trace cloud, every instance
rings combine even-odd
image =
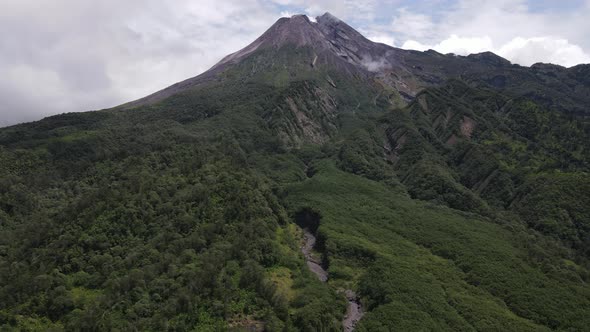
[[[377,10],[378,6],[383,6],[385,1],[371,0],[292,0],[272,0],[273,3],[302,11],[310,17],[316,17],[328,12],[348,22],[353,21],[371,20]],[[396,0],[387,0],[389,6],[396,3]]]
[[[405,8],[401,8],[394,17],[391,26],[391,31],[401,36],[415,38],[423,38],[428,35],[431,34],[435,26],[435,24],[430,16],[418,13],[414,13]]]
[[[461,55],[465,55],[473,53],[478,53],[493,49],[493,44],[491,38],[487,37],[460,37],[456,35],[451,35],[450,37],[435,45],[427,45],[414,40],[407,40],[402,46],[402,48],[424,51],[429,49],[433,49],[443,54],[450,53]]]
[[[0,125],[33,120],[49,114],[106,108],[139,98],[179,81],[203,72],[224,56],[245,46],[268,28],[279,16],[268,3],[256,0],[226,1],[202,0],[198,2],[187,0],[176,0],[173,5],[155,0],[102,0],[98,2],[81,0],[4,0],[0,4],[0,74],[3,78],[0,87]]]
[[[582,63],[590,63],[590,55],[583,51],[581,47],[577,45],[569,43],[568,40],[552,37],[545,37],[527,38],[517,37],[497,50],[498,54],[516,63],[529,66],[537,62],[541,62],[558,64],[569,67]]]
[[[381,33],[375,33],[371,34],[365,34],[366,38],[374,42],[381,43],[391,46],[395,46],[395,39],[390,35],[385,34]]]
[[[581,47],[577,45],[569,43],[567,40],[553,37],[538,37],[530,38],[516,37],[500,47],[495,48],[490,37],[460,37],[456,35],[451,35],[450,37],[435,45],[427,45],[414,40],[408,40],[402,46],[402,48],[422,51],[432,49],[444,54],[451,53],[459,55],[465,55],[487,51],[491,51],[513,62],[521,65],[528,66],[539,62],[559,64],[567,67],[582,63],[590,63],[590,55],[583,51]]]
[[[568,10],[562,11],[556,10],[561,6],[566,7],[567,3],[573,3],[566,0],[549,10],[532,7],[538,3],[522,0],[489,0],[477,1],[459,0],[445,10],[427,15],[415,13],[405,8],[399,9],[392,18],[392,28],[390,32],[395,34],[397,40],[402,40],[401,48],[420,50],[433,49],[443,53],[452,53],[464,55],[486,51],[491,51],[515,63],[528,66],[537,62],[546,62],[569,66],[590,62],[590,41],[585,33],[590,29],[590,6],[584,5]],[[404,30],[404,26],[411,29]]]
[[[368,70],[372,72],[377,72],[385,68],[387,68],[391,66],[389,62],[384,58],[373,59],[370,55],[368,55],[361,60],[361,65],[365,67]]]

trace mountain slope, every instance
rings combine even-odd
[[[312,22],[304,15],[296,15],[290,18],[281,18],[259,38],[243,49],[224,58],[208,71],[198,76],[176,84],[152,95],[126,105],[131,106],[149,104],[181,92],[215,81],[223,81],[225,72],[247,60],[261,56],[265,59],[256,62],[249,75],[268,70],[279,65],[285,65],[285,61],[273,61],[267,58],[281,52],[286,47],[294,47],[304,52],[288,60],[288,74],[293,77],[304,76],[327,67],[342,73],[361,76],[366,80],[374,81],[393,89],[408,102],[425,87],[436,86],[450,78],[459,78],[476,85],[493,87],[512,95],[528,97],[559,110],[587,114],[590,87],[583,73],[588,70],[589,65],[581,65],[567,69],[559,66],[539,63],[529,68],[516,65],[490,52],[466,56],[444,55],[431,50],[424,52],[410,51],[372,42],[333,15],[327,13]]]
[[[356,327],[361,331],[390,330],[588,330],[590,306],[589,203],[588,174],[590,159],[586,65],[567,68],[545,65],[520,68],[489,52],[465,57],[402,50],[371,42],[343,22],[327,13],[313,22],[303,15],[281,19],[248,47],[221,60],[212,70],[145,98],[108,111],[56,115],[37,122],[0,129],[0,323],[3,328],[27,330],[199,330],[340,331],[347,301],[342,290],[355,290],[366,313]],[[303,226],[315,231],[318,240],[314,251],[329,274],[324,284],[308,270],[301,252]]]

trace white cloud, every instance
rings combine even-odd
[[[401,8],[394,17],[390,27],[392,31],[402,36],[413,38],[423,38],[428,35],[431,34],[435,25],[430,16],[409,11],[405,8]]]
[[[395,46],[395,40],[391,35],[383,34],[374,34],[370,35],[367,35],[366,38],[374,42],[381,43],[391,46]]]
[[[426,45],[413,40],[406,41],[401,48],[418,50],[423,51],[429,49],[433,49],[443,54],[450,53],[461,55],[465,55],[473,53],[478,53],[493,49],[493,44],[491,38],[487,37],[460,37],[456,35],[451,35],[450,37],[442,41],[436,45]]]
[[[114,106],[146,95],[172,84],[203,72],[224,56],[245,46],[268,28],[279,17],[263,1],[255,0],[226,1],[222,0],[176,0],[173,5],[155,0],[103,0],[99,2],[80,0],[4,0],[0,2],[0,77],[0,125],[33,120],[48,114],[96,109]]]
[[[567,40],[553,37],[536,37],[530,38],[516,37],[500,47],[494,47],[491,37],[460,37],[456,35],[451,35],[450,37],[435,45],[423,44],[414,40],[408,40],[402,46],[402,48],[422,51],[432,49],[444,54],[451,53],[461,55],[465,55],[487,51],[493,52],[513,62],[521,65],[528,66],[539,62],[559,64],[567,67],[582,63],[590,63],[590,55],[583,50],[580,46],[569,43]]]
[[[518,37],[496,50],[498,54],[518,64],[529,66],[537,62],[541,62],[559,64],[567,67],[582,63],[590,63],[590,55],[583,51],[582,47],[570,43],[564,39],[549,37],[523,38]]]
[[[381,43],[391,46],[396,46],[395,39],[392,33],[387,31],[382,27],[376,26],[370,29],[362,28],[358,29],[360,33],[368,39],[374,42]]]
[[[397,40],[403,41],[402,48],[421,50],[433,49],[443,53],[453,53],[463,55],[487,51],[491,51],[515,63],[528,66],[537,62],[547,62],[568,66],[590,62],[590,42],[586,32],[590,30],[590,6],[582,6],[575,11],[557,12],[533,12],[530,8],[531,2],[524,0],[485,0],[479,1],[459,0],[455,5],[440,13],[437,17],[416,13],[406,9],[399,9],[392,19],[392,32],[396,33]],[[404,31],[404,26],[412,28]]]
[[[391,66],[389,62],[384,58],[373,59],[371,56],[367,56],[362,59],[361,64],[368,70],[372,72],[377,72],[383,69]]]
[[[273,3],[284,6],[289,6],[302,8],[304,13],[308,15],[308,17],[316,17],[328,12],[346,21],[357,20],[371,20],[378,7],[385,5],[383,1],[375,0],[289,0],[271,0]],[[393,5],[398,0],[386,0],[387,5]]]
[[[288,11],[282,11],[280,14],[281,17],[290,17],[294,15],[295,15],[295,13]]]
[[[435,46],[427,45],[414,40],[407,40],[401,47],[401,48],[410,50],[425,51],[430,49],[434,49]]]

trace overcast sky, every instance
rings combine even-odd
[[[39,119],[52,114],[108,108],[144,96],[183,79],[195,76],[209,68],[225,55],[244,47],[262,33],[280,17],[300,13],[315,17],[328,11],[349,23],[370,39],[398,47],[422,50],[432,48],[444,53],[468,54],[490,50],[518,64],[530,65],[536,62],[549,62],[569,66],[581,63],[590,63],[590,0],[426,0],[422,1],[400,0],[75,0],[0,0],[0,126]]]

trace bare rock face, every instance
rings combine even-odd
[[[387,49],[385,45],[374,43],[367,39],[347,24],[329,13],[316,17],[316,22],[312,22],[306,15],[295,15],[289,18],[281,18],[261,36],[245,48],[224,58],[211,69],[215,69],[230,64],[237,64],[256,51],[270,48],[279,49],[286,46],[305,47],[311,48],[315,54],[309,61],[312,67],[323,65],[331,66],[347,72],[376,72],[381,67],[386,67],[385,60],[381,60]]]
[[[329,13],[327,13],[316,18],[316,22],[312,22],[306,15],[295,15],[289,18],[281,18],[259,38],[242,50],[228,56],[220,61],[214,68],[220,65],[231,61],[237,62],[255,50],[262,48],[269,47],[279,48],[288,45],[294,45],[298,47],[311,47],[318,53],[323,53],[327,51],[353,63],[360,64],[363,53],[370,56],[375,48],[381,48],[378,44],[371,42],[351,27],[345,23]]]
[[[257,50],[270,47],[275,48],[279,48],[288,45],[294,45],[298,47],[308,46],[320,48],[326,46],[325,40],[321,32],[314,23],[310,21],[308,17],[304,15],[296,15],[289,18],[282,17],[261,36],[245,48],[235,53],[228,55],[211,69],[217,68],[226,64],[234,63],[238,63],[252,53]]]

